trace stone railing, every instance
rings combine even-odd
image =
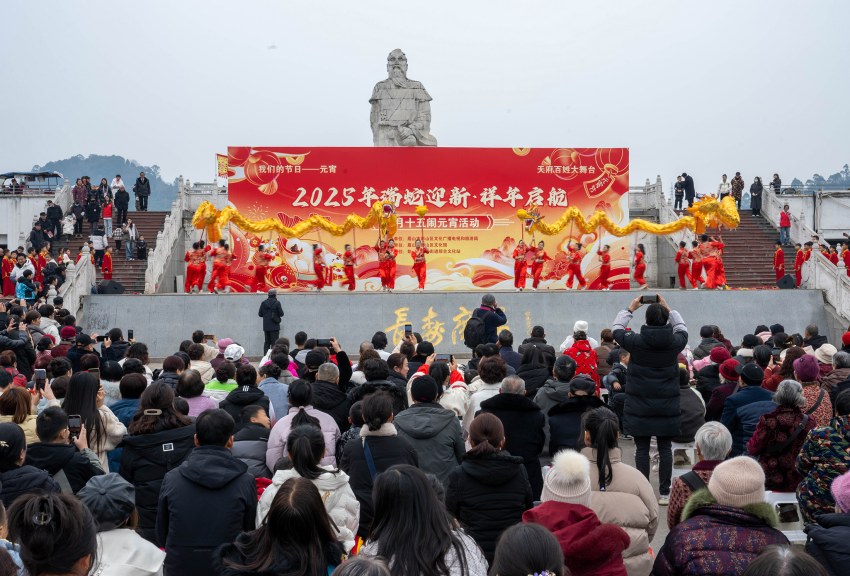
[[[65,178],[63,184],[57,188],[54,197],[54,203],[58,205],[63,211],[63,215],[67,214],[73,203],[72,193],[72,189],[67,178]]]
[[[181,177],[178,181],[178,190],[170,212],[165,219],[162,230],[157,233],[156,245],[154,250],[149,254],[145,276],[145,294],[155,294],[164,274],[168,260],[174,251],[183,225],[183,212],[185,204],[185,194],[184,183]]]
[[[96,277],[95,266],[91,261],[89,247],[84,245],[82,256],[77,264],[72,263],[67,265],[66,270],[66,279],[59,290],[59,294],[64,300],[63,307],[69,310],[72,315],[79,317],[79,312],[82,307],[82,301],[83,297],[91,293],[91,288],[96,282]]]
[[[822,290],[827,300],[844,319],[850,319],[850,281],[843,263],[839,262],[838,266],[834,265],[818,251],[815,251],[810,259],[803,267],[803,279],[809,289],[810,288]]]

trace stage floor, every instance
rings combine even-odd
[[[816,290],[773,290],[689,291],[667,289],[642,291],[494,291],[497,301],[507,314],[507,328],[513,332],[516,346],[528,336],[533,326],[542,324],[547,334],[547,340],[556,347],[571,333],[575,320],[586,320],[590,326],[590,335],[597,339],[601,330],[610,326],[617,313],[638,295],[660,293],[672,307],[681,313],[689,329],[689,340],[692,347],[699,343],[699,328],[705,324],[717,324],[733,343],[739,343],[744,334],[753,332],[758,324],[782,323],[788,333],[801,332],[811,322],[823,327],[828,326],[822,293]],[[336,337],[347,351],[357,352],[360,342],[370,340],[376,330],[386,331],[391,341],[399,340],[408,322],[442,353],[468,354],[462,342],[463,328],[473,309],[480,305],[484,291],[454,292],[426,292],[367,293],[342,291],[283,293],[278,296],[285,313],[280,335],[291,337],[300,329],[317,338]],[[92,295],[85,297],[81,323],[86,330],[102,333],[111,328],[133,329],[136,340],[147,343],[152,357],[169,356],[196,329],[237,340],[252,357],[262,354],[262,321],[257,315],[265,294],[231,293],[226,294]],[[642,309],[637,311],[632,327],[638,329],[643,321]]]

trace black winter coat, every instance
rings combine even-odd
[[[349,397],[352,403],[356,402],[377,391],[385,391],[391,395],[393,403],[393,413],[398,414],[408,407],[406,387],[399,386],[387,380],[378,380],[376,381],[368,381],[356,387],[349,392]]]
[[[683,330],[675,331],[669,323],[664,326],[642,326],[639,333],[618,329],[614,331],[614,338],[622,347],[631,353],[628,369],[628,378],[625,391],[627,395],[624,410],[624,429],[627,434],[639,437],[654,436],[671,437],[680,435],[679,377],[678,356],[688,342],[688,333]]]
[[[166,474],[180,465],[194,449],[194,425],[148,434],[125,437],[121,445],[122,451],[119,475],[135,486],[135,500],[139,518],[137,531],[144,538],[157,544],[155,532],[158,501],[163,480]]]
[[[101,357],[103,361],[113,361],[117,362],[123,359],[126,355],[127,351],[130,347],[130,343],[126,341],[121,340],[113,343],[107,348],[101,344]]]
[[[248,466],[248,471],[254,478],[271,478],[272,474],[266,466],[266,453],[270,430],[259,424],[249,422],[238,432],[234,436],[234,443],[231,449],[233,456],[239,459]]]
[[[91,477],[106,473],[100,466],[95,466],[87,456],[81,453],[72,445],[37,442],[27,446],[25,465],[29,465],[45,471],[52,476],[59,472],[63,471],[74,494],[84,487]]]
[[[137,196],[150,196],[151,190],[150,184],[150,180],[146,178],[143,182],[138,176],[132,189]]]
[[[257,315],[263,319],[263,331],[279,331],[281,322],[284,315],[280,301],[277,300],[276,296],[270,296],[262,302]]]
[[[686,197],[691,198],[695,198],[695,186],[693,178],[689,175],[684,177],[684,188]]]
[[[551,372],[546,366],[534,368],[527,364],[522,364],[517,370],[516,375],[523,379],[525,383],[526,396],[533,399],[538,391],[551,377]]]
[[[836,513],[816,515],[816,524],[810,524],[804,528],[809,537],[805,547],[806,552],[813,556],[826,570],[830,576],[850,576],[850,548],[847,543],[850,542],[850,514]]]
[[[583,434],[582,419],[585,412],[605,405],[604,402],[596,396],[576,396],[568,398],[563,402],[551,408],[548,413],[550,435],[549,452],[553,455],[564,449],[570,449],[578,451],[585,447]]]
[[[313,398],[313,407],[333,417],[337,425],[341,431],[348,429],[349,425],[348,420],[349,413],[352,403],[347,394],[340,390],[337,385],[326,381],[317,380],[312,384]]]
[[[694,442],[697,430],[705,423],[706,405],[701,398],[698,391],[694,390],[688,385],[680,387],[680,436],[672,438],[674,442],[683,443],[689,443]]]
[[[696,373],[696,377],[697,383],[696,387],[706,403],[710,400],[712,393],[721,383],[719,371],[719,365],[715,364],[711,364],[704,367]]]
[[[256,386],[241,386],[231,391],[219,405],[219,408],[224,410],[232,416],[236,425],[236,430],[240,430],[246,423],[242,421],[241,414],[243,409],[249,405],[257,405],[263,407],[267,414],[270,412],[270,400],[261,389]]]
[[[522,458],[511,455],[505,451],[478,456],[467,453],[462,463],[449,476],[446,494],[446,507],[481,548],[489,563],[493,561],[497,539],[505,529],[521,522],[523,512],[533,507],[534,500]]]
[[[24,494],[43,491],[57,493],[61,491],[57,482],[45,471],[29,465],[24,465],[0,473],[0,499],[4,505],[8,509],[16,498]]]
[[[114,194],[114,206],[116,209],[127,210],[129,206],[130,197],[129,193],[124,189],[118,189]]]
[[[372,496],[373,480],[367,463],[363,445],[364,441],[368,443],[377,475],[395,465],[402,464],[408,464],[418,467],[418,457],[414,448],[404,439],[397,436],[361,436],[350,441],[345,445],[339,467],[349,475],[349,484],[357,499],[360,503],[360,513],[358,533],[365,541],[368,537],[373,515]]]
[[[519,354],[523,355],[528,348],[535,347],[539,348],[545,355],[549,356],[553,363],[557,355],[554,347],[548,344],[545,338],[530,337],[523,340],[517,351]]]
[[[492,413],[500,419],[504,427],[506,439],[504,450],[514,456],[522,458],[527,472],[527,476],[532,489],[534,499],[538,499],[542,490],[543,482],[542,473],[539,458],[545,443],[545,435],[544,431],[545,417],[537,404],[527,397],[514,394],[500,393],[480,403],[480,413],[485,412]]]
[[[163,482],[159,500],[157,522],[157,539],[165,548],[164,574],[186,576],[209,576],[212,572],[213,551],[223,544],[233,542],[241,532],[254,530],[257,502],[255,478],[247,472],[247,466],[232,455],[227,448],[216,446],[202,446],[195,449],[182,465],[168,473]]]
[[[7,333],[8,337],[13,340],[20,340],[22,337],[25,338],[24,345],[14,349],[16,360],[16,365],[18,372],[25,375],[31,381],[34,372],[32,366],[36,359],[36,354],[32,344],[23,331],[13,330]],[[79,370],[79,356],[77,362],[77,366],[74,370],[75,372]],[[73,360],[70,359],[73,366]]]
[[[55,204],[46,208],[46,215],[48,220],[59,222],[63,217],[63,213],[61,207]]]
[[[166,383],[176,392],[176,388],[179,378],[177,374],[173,372],[168,372],[162,371],[158,376],[156,382],[162,381]]]

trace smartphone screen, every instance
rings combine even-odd
[[[641,303],[644,304],[649,304],[656,303],[660,300],[658,300],[658,295],[644,295],[642,296],[641,297]]]
[[[451,362],[451,355],[449,354],[437,354],[435,358],[435,362],[447,362],[447,363]]]
[[[134,336],[134,332],[132,329],[128,329],[127,335],[128,339],[129,340],[133,340]]]
[[[412,324],[405,324],[404,327],[405,336],[407,337],[412,334]]]
[[[81,430],[82,424],[81,415],[68,415],[68,424],[70,432],[74,436],[79,436]]]

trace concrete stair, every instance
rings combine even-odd
[[[116,250],[114,243],[110,237],[109,243],[113,250],[113,279],[123,285],[126,293],[144,293],[147,262],[142,260],[126,261],[123,241],[121,250]],[[129,217],[136,225],[139,235],[144,237],[147,243],[149,251],[154,250],[156,243],[157,233],[162,230],[167,212],[130,212]],[[82,238],[71,237],[70,241],[66,240],[54,242],[53,247],[53,253],[58,254],[66,249],[70,248],[72,257],[75,258],[78,251],[89,237],[85,234]],[[103,279],[99,268],[96,273],[98,283]],[[84,223],[84,231],[88,232],[88,223]]]
[[[740,211],[740,225],[735,230],[723,230],[722,237],[725,244],[723,259],[725,265],[728,285],[732,288],[741,288],[772,287],[776,285],[775,274],[773,267],[773,259],[775,243],[778,239],[778,230],[762,217],[754,217],[750,211]],[[794,247],[785,247],[786,271],[793,274]],[[716,233],[716,230],[708,230],[709,234]]]

